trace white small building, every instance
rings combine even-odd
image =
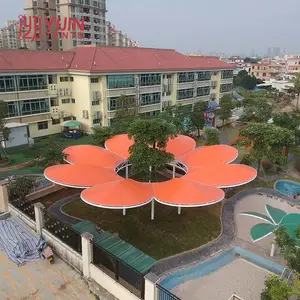
[[[2,141],[2,147],[7,148],[9,148],[24,145],[29,144],[28,130],[28,124],[24,123],[19,123],[11,122],[13,123],[8,123],[4,126],[10,129],[10,132],[9,137],[7,141]]]
[[[279,92],[284,92],[288,90],[290,88],[294,87],[294,84],[292,82],[284,80],[278,80],[272,79],[269,81],[264,81],[266,82],[262,84],[258,84],[257,86],[258,88],[262,87],[261,88],[269,86],[272,86],[272,88],[276,88]]]

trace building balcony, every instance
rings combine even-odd
[[[0,93],[0,99],[5,101],[16,100],[22,100],[40,98],[46,98],[49,96],[48,93],[48,89],[46,90],[34,90],[26,91],[12,92]]]

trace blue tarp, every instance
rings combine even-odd
[[[31,233],[22,221],[17,218],[11,218],[0,221],[0,250],[4,251],[10,260],[17,264],[19,266],[24,264],[28,261],[36,261],[41,259],[41,254],[46,244],[38,235]]]

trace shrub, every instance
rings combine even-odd
[[[262,164],[264,171],[266,172],[270,171],[273,167],[273,163],[268,161],[263,161]]]

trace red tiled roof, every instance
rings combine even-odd
[[[46,72],[57,71],[67,71],[74,56],[74,53],[70,52],[39,51],[17,50],[2,50],[0,53],[0,72],[31,72],[42,71]]]
[[[153,71],[164,71],[171,70],[175,71],[188,70],[234,69],[235,65],[229,64],[213,57],[197,57],[187,56],[173,50],[161,49],[139,48],[127,48],[95,46],[80,46],[68,51],[59,52],[49,51],[8,50],[0,50],[0,72],[19,72],[50,71],[70,71],[98,73],[134,72]]]

